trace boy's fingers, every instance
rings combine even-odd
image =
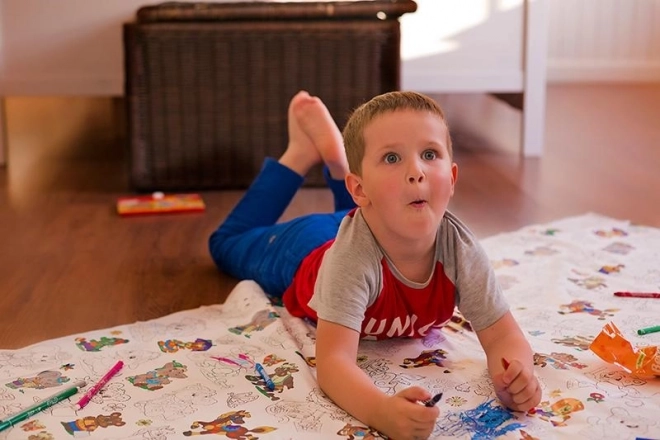
[[[512,399],[516,404],[520,404],[532,398],[535,394],[536,388],[533,384],[529,384],[528,386],[516,392],[511,392]]]
[[[532,401],[540,397],[540,387],[537,380],[533,379],[532,381],[528,382],[526,386],[522,389],[516,393],[511,393],[513,401],[518,405],[522,405],[529,401]]]
[[[423,401],[427,400],[432,397],[428,391],[423,388],[417,386],[413,386],[405,389],[396,394],[412,402]]]
[[[424,426],[428,425],[432,426],[438,417],[440,413],[439,408],[435,407],[426,407],[419,404],[419,410],[412,412],[409,416],[414,423],[424,425]]]
[[[530,398],[519,403],[517,401],[516,404],[520,410],[524,411],[528,411],[536,406],[540,401],[541,397],[540,389],[533,393]],[[515,395],[514,400],[515,402]]]
[[[507,391],[512,394],[517,394],[523,391],[534,379],[530,380],[522,374],[520,374],[513,379],[507,386]]]
[[[521,363],[515,360],[509,364],[507,368],[502,374],[502,379],[505,384],[509,386],[515,381],[523,370]]]

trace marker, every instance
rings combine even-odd
[[[640,335],[644,335],[652,333],[660,332],[660,325],[656,326],[655,326],[644,328],[637,330],[637,334]]]
[[[501,359],[502,365],[505,370],[509,368],[510,363],[504,358]]]
[[[272,391],[275,389],[275,385],[271,378],[270,377],[266,372],[261,364],[257,363],[255,363],[255,369],[263,379],[265,382],[268,389]]]
[[[231,365],[235,365],[239,367],[243,367],[240,364],[228,358],[222,357],[211,356],[211,360],[212,359],[230,364]]]
[[[619,297],[645,298],[653,298],[660,299],[660,293],[650,292],[614,292],[614,296]]]
[[[58,403],[63,400],[67,399],[78,392],[80,388],[86,386],[86,381],[81,381],[76,383],[71,387],[49,397],[5,419],[0,421],[0,432],[14,426],[19,423],[48,408]]]
[[[120,371],[124,364],[120,359],[92,388],[90,388],[84,395],[74,406],[75,410],[80,410],[86,406],[92,398],[94,396],[105,386],[110,379]]]
[[[432,407],[436,405],[439,402],[443,395],[443,393],[442,392],[435,395],[430,399],[423,402],[425,407]]]

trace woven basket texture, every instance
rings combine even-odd
[[[322,98],[341,129],[354,108],[375,95],[400,88],[400,37],[398,16],[417,7],[412,1],[374,1],[345,2],[176,4],[169,3],[141,8],[136,22],[124,24],[125,68],[131,186],[137,191],[246,188],[258,172],[265,156],[279,157],[287,145],[287,111],[290,98],[302,88]],[[315,169],[307,178],[307,185],[319,186],[324,184],[320,169]],[[386,17],[375,15],[387,9]]]

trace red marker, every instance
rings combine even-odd
[[[502,367],[503,366],[505,370],[509,368],[510,363],[504,358],[501,359],[502,363]]]
[[[619,297],[645,298],[653,298],[660,299],[660,293],[650,292],[614,292],[614,296]]]

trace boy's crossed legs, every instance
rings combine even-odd
[[[289,143],[286,151],[278,161],[304,177],[310,169],[322,161],[328,169],[333,180],[344,180],[348,171],[348,164],[343,144],[342,136],[328,110],[319,98],[311,96],[306,91],[300,91],[291,100],[288,111],[288,123]]]
[[[210,252],[219,268],[230,275],[240,279],[254,279],[270,295],[280,296],[289,285],[301,261],[315,248],[335,237],[339,224],[347,211],[355,206],[353,201],[346,189],[343,179],[348,172],[348,168],[341,135],[329,112],[319,98],[311,96],[302,90],[291,99],[288,111],[289,142],[286,150],[277,162],[267,157],[261,171],[243,197],[209,239]],[[313,214],[302,216],[285,223],[276,223],[304,181],[304,177],[310,169],[321,162],[325,163],[324,175],[335,200],[335,213]]]

